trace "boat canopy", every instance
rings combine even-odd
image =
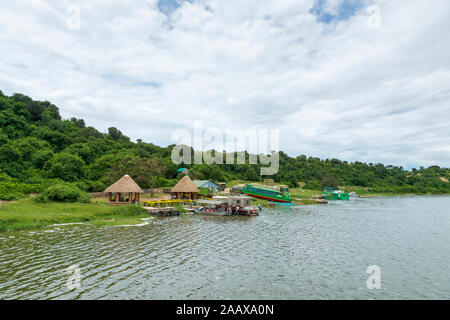
[[[197,200],[198,205],[199,204],[210,205],[221,205],[225,202],[222,201],[212,200]]]
[[[249,184],[248,187],[252,187],[260,189],[264,189],[266,190],[280,192],[281,187],[279,186],[272,186],[257,184]],[[285,187],[284,185],[283,188]]]

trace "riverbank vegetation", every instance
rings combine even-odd
[[[0,205],[0,231],[9,231],[38,228],[48,226],[55,224],[74,223],[86,223],[94,225],[121,225],[136,224],[143,223],[142,218],[148,218],[149,216],[146,210],[139,206],[133,205],[114,207],[102,202],[79,203],[49,202],[39,202],[34,198],[26,198],[14,202],[4,203]]]
[[[36,101],[22,94],[6,96],[0,91],[0,200],[19,200],[31,194],[41,194],[47,191],[47,200],[51,200],[50,187],[64,185],[68,188],[76,188],[83,192],[100,192],[123,175],[128,174],[144,189],[173,186],[180,177],[176,170],[180,167],[171,162],[171,152],[174,146],[161,147],[138,140],[133,142],[117,128],[112,127],[105,133],[87,125],[83,119],[62,119],[56,106],[47,101]],[[379,164],[343,161],[336,159],[320,159],[303,155],[292,157],[280,151],[280,168],[278,173],[272,177],[276,183],[284,184],[296,189],[301,181],[304,190],[321,190],[324,185],[352,186],[352,190],[362,194],[429,194],[450,193],[450,169],[436,166],[414,169],[408,171],[401,167]],[[253,165],[248,164],[249,155],[246,153],[247,164],[222,165],[190,164],[181,165],[189,169],[189,175],[195,179],[230,182],[235,181],[259,181],[261,164]],[[86,201],[80,198],[75,201]],[[305,192],[299,192],[300,197]]]

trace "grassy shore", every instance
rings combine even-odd
[[[95,199],[89,203],[38,203],[32,198],[28,198],[13,202],[0,204],[0,231],[7,231],[28,229],[44,227],[54,224],[83,222],[98,226],[103,225],[130,225],[143,223],[142,218],[148,218],[148,214],[139,211],[131,216],[122,212],[120,208],[110,206],[104,201]]]
[[[37,202],[32,198],[26,198],[14,202],[0,203],[0,232],[38,228],[48,226],[53,224],[72,223],[86,223],[97,226],[134,225],[143,223],[143,218],[147,218],[150,216],[141,208],[134,207],[135,210],[129,210],[125,207],[113,207],[107,204],[107,198],[92,198],[90,203],[59,203],[55,202],[47,203],[41,203]],[[322,190],[313,190],[298,188],[291,188],[290,193],[292,198],[296,204],[305,205],[317,204],[311,197],[322,194]],[[347,187],[342,188],[348,192],[354,191],[362,197],[398,196],[406,194],[380,193],[371,193],[367,189],[359,187]],[[256,199],[252,199],[252,204],[265,207],[269,206],[269,202],[264,200]],[[163,195],[157,194],[156,198],[163,198]],[[186,211],[180,206],[179,209],[182,213]]]

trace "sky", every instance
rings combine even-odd
[[[48,100],[58,106],[64,118],[77,117],[103,132],[113,125],[134,140],[139,139],[163,146],[175,143],[170,136],[179,128],[191,130],[194,122],[201,119],[204,128],[220,130],[279,129],[279,148],[292,156],[303,154],[314,157],[399,165],[407,168],[436,165],[450,168],[450,0],[242,0],[99,0],[93,1],[3,0],[0,4],[0,89],[4,94],[23,93],[37,100]]]

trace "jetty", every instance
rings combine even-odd
[[[147,210],[150,215],[167,216],[176,216],[180,215],[180,214],[179,210],[175,207],[144,207],[146,206],[142,207]]]
[[[182,206],[183,207],[189,207],[191,208],[196,205],[197,200],[191,200],[187,199],[183,200],[171,199],[173,200],[161,200],[143,201],[143,208],[147,210],[150,215],[167,216],[176,216],[180,215],[178,207]]]

